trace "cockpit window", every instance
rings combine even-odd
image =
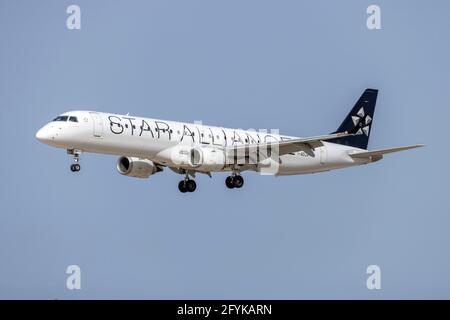
[[[62,121],[64,122],[68,120],[68,116],[60,116],[56,117],[53,121]]]
[[[70,123],[71,122],[78,122],[77,117],[71,116],[69,118]]]

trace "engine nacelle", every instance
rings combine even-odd
[[[127,176],[139,178],[147,178],[151,175],[159,171],[160,171],[152,161],[145,159],[138,158],[132,157],[127,157],[123,156],[118,159],[117,164],[117,169],[120,174]]]
[[[223,151],[224,150],[212,148],[192,148],[190,151],[190,165],[197,170],[206,172],[217,171],[223,169],[226,163],[225,155]]]
[[[171,162],[173,167],[178,168],[205,172],[218,171],[224,168],[226,164],[224,151],[219,148],[205,147],[199,147],[188,145],[179,145],[165,150],[158,154],[159,157],[163,159],[168,159],[165,161]]]

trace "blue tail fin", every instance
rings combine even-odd
[[[351,146],[363,149],[367,149],[369,139],[374,116],[374,112],[378,93],[378,90],[374,89],[366,89],[350,112],[339,127],[336,132],[344,132],[355,133],[356,135],[329,140],[329,142]]]

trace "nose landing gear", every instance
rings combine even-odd
[[[74,161],[75,163],[70,166],[70,170],[73,172],[77,172],[81,170],[81,168],[80,163],[79,165],[81,152],[82,151],[73,149],[69,149],[68,148],[67,153],[73,155]]]
[[[70,166],[70,170],[73,172],[77,172],[81,170],[81,168],[80,164],[76,163],[77,164],[73,164]]]

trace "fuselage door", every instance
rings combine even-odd
[[[102,137],[103,131],[103,122],[102,118],[100,114],[96,112],[90,112],[91,117],[93,121],[93,133],[94,137]]]

